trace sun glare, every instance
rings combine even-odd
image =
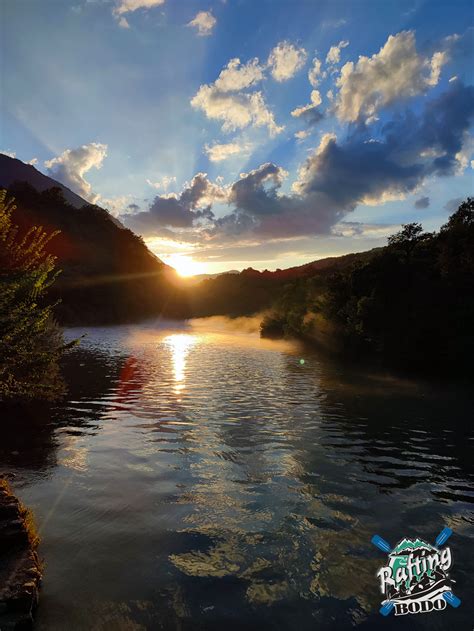
[[[183,277],[190,277],[205,272],[206,267],[205,263],[197,262],[189,256],[181,254],[171,254],[170,256],[166,257],[165,262],[176,270],[179,275]]]

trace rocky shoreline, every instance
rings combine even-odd
[[[0,631],[22,631],[31,629],[33,625],[33,616],[38,603],[39,593],[42,575],[42,566],[36,551],[39,539],[31,513],[14,495],[7,481],[0,476]]]

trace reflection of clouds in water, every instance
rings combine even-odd
[[[57,431],[59,463],[68,467],[73,485],[63,486],[64,470],[48,498],[40,486],[40,501],[62,520],[49,519],[45,533],[59,523],[68,537],[84,537],[84,547],[102,551],[108,562],[93,567],[94,578],[86,584],[82,577],[90,568],[90,557],[72,559],[68,576],[81,600],[112,585],[118,600],[127,600],[123,609],[101,611],[96,618],[121,628],[140,623],[146,628],[177,628],[176,619],[204,628],[223,628],[231,601],[243,629],[271,620],[283,628],[308,628],[350,628],[378,611],[380,601],[376,571],[383,562],[369,543],[374,532],[403,532],[408,524],[422,535],[439,516],[466,538],[472,531],[459,513],[465,507],[453,490],[449,506],[433,501],[434,492],[450,492],[449,484],[466,495],[465,467],[459,467],[460,448],[450,427],[446,442],[432,421],[449,417],[423,399],[424,386],[349,369],[290,343],[261,340],[254,333],[210,331],[208,322],[191,323],[179,329],[136,328],[111,341],[111,333],[98,332],[95,345],[104,350],[105,361],[75,374],[82,390],[62,414],[73,425],[80,419],[88,434],[83,443]],[[65,599],[69,598],[71,583],[60,583],[51,572],[53,588]],[[52,546],[50,563],[63,563],[61,546]],[[146,597],[152,585],[154,602],[127,601],[133,594]],[[78,493],[86,466],[88,494]],[[74,615],[84,616],[84,629],[91,618],[90,612],[76,611]],[[91,512],[96,519],[88,529]],[[455,484],[461,476],[464,488]]]
[[[380,565],[380,559],[366,558],[355,551],[366,549],[373,530],[366,526],[361,527],[357,520],[347,520],[346,526],[338,530],[325,529],[313,526],[303,520],[296,519],[292,525],[283,524],[276,530],[258,533],[247,533],[240,531],[236,525],[233,530],[207,529],[188,532],[204,534],[214,539],[214,543],[203,550],[196,549],[179,554],[172,554],[168,557],[175,567],[189,577],[212,578],[233,577],[247,582],[246,598],[250,604],[270,605],[276,602],[301,597],[306,601],[329,597],[345,601],[355,599],[357,606],[348,613],[361,621],[376,607],[379,599],[376,571]],[[273,577],[271,581],[267,580],[269,575]]]

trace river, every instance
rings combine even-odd
[[[38,630],[245,629],[422,629],[473,629],[473,464],[472,399],[463,387],[435,385],[347,365],[294,342],[261,340],[251,326],[226,326],[220,319],[171,325],[160,324],[68,330],[68,338],[86,335],[63,363],[70,394],[50,412],[6,423],[0,450],[0,469],[14,473],[13,489],[35,513],[41,536],[40,553],[46,564],[37,622]],[[454,561],[451,573],[461,608],[414,616],[384,619],[378,612],[382,598],[376,573],[388,558],[369,542],[375,532],[394,544],[404,537],[420,537],[432,542],[446,524],[454,530],[450,543]]]

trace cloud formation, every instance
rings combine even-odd
[[[294,136],[298,141],[302,141],[311,135],[311,131],[309,130],[300,130],[296,132],[295,132]]]
[[[445,203],[444,208],[450,214],[455,212],[463,201],[464,201],[463,198],[457,197],[459,198],[454,198],[449,200]]]
[[[165,192],[172,183],[176,183],[176,176],[168,176],[164,175],[160,180],[154,182],[147,178],[146,181],[148,185],[156,189],[163,189]]]
[[[336,45],[331,46],[327,54],[326,59],[326,63],[330,65],[337,65],[340,61],[341,50],[349,45],[349,41],[343,40]]]
[[[322,79],[324,78],[326,73],[322,71],[322,64],[321,60],[316,57],[312,60],[312,65],[308,72],[308,79],[310,83],[313,87],[317,87]]]
[[[292,111],[291,114],[294,117],[304,117],[310,122],[318,122],[323,116],[316,108],[322,103],[322,99],[319,90],[312,90],[310,97],[311,103],[304,106],[300,106]]]
[[[375,133],[373,126],[360,125],[350,129],[349,134],[340,141],[333,132],[324,134],[318,146],[301,166],[290,194],[281,191],[288,174],[281,166],[268,162],[242,175],[227,188],[211,183],[204,174],[198,174],[180,195],[156,198],[149,211],[130,217],[131,226],[147,234],[163,234],[158,228],[167,228],[167,238],[173,238],[172,228],[194,228],[188,237],[179,232],[179,240],[190,239],[197,243],[234,243],[319,235],[339,234],[337,226],[360,204],[380,205],[389,200],[400,199],[418,190],[428,177],[453,175],[459,172],[460,160],[467,138],[466,132],[474,119],[474,88],[458,81],[448,85],[448,90],[427,103],[422,111],[416,114],[409,110],[387,123]],[[211,206],[216,203],[229,206],[229,212],[223,216],[215,217]],[[357,229],[344,225],[344,234]]]
[[[205,145],[204,151],[211,162],[219,162],[227,159],[233,156],[240,155],[248,155],[252,148],[251,143],[233,142],[229,143],[215,143],[212,145]]]
[[[126,29],[130,28],[130,25],[125,15],[125,14],[134,12],[139,9],[150,9],[164,4],[165,0],[116,0],[115,5],[113,8],[112,12],[119,26]]]
[[[417,209],[425,209],[429,207],[430,205],[430,198],[426,196],[420,198],[415,201],[414,206]]]
[[[474,87],[455,83],[451,85],[449,90],[427,104],[423,112],[418,116],[409,111],[384,126],[378,139],[371,138],[370,129],[363,127],[358,128],[340,145],[334,136],[326,136],[318,151],[307,159],[300,171],[295,190],[303,196],[315,191],[325,193],[342,208],[351,209],[360,203],[378,204],[391,199],[398,199],[415,190],[429,175],[445,176],[455,174],[460,166],[456,155],[462,150],[466,132],[474,116]]]
[[[117,0],[113,9],[114,16],[121,16],[127,13],[133,12],[139,9],[148,9],[156,7],[164,4],[166,0]]]
[[[210,36],[214,28],[217,23],[216,19],[210,11],[199,11],[195,17],[186,26],[190,27],[196,28],[198,36]]]
[[[225,200],[227,195],[226,190],[210,181],[205,173],[197,173],[189,184],[187,184],[179,195],[174,193],[156,196],[148,210],[133,214],[126,214],[122,216],[124,223],[134,230],[143,234],[157,233],[168,234],[162,230],[171,228],[182,229],[190,228],[199,224],[214,219],[211,207],[214,202]]]
[[[307,54],[304,48],[298,48],[286,40],[277,44],[270,53],[268,60],[268,65],[271,69],[271,73],[274,79],[279,82],[283,82],[292,78],[304,65],[307,58]]]
[[[403,31],[394,36],[390,35],[381,50],[371,57],[360,56],[357,63],[349,62],[344,65],[336,82],[339,89],[337,96],[335,112],[340,120],[349,122],[374,118],[380,109],[402,99],[423,94],[438,83],[442,66],[448,60],[445,52],[439,51],[428,57],[418,54],[416,49],[415,36],[412,31]]]
[[[203,111],[208,118],[222,122],[222,131],[230,132],[250,126],[267,127],[270,135],[275,136],[285,128],[276,124],[273,114],[268,107],[261,91],[248,91],[265,78],[257,57],[243,65],[237,57],[228,62],[227,66],[223,69],[214,83],[202,85],[196,94],[191,100],[192,107]]]
[[[48,170],[48,175],[56,179],[79,195],[94,204],[100,196],[92,192],[91,184],[83,177],[92,168],[100,169],[107,154],[107,145],[98,143],[91,143],[74,149],[68,149],[58,156],[44,163]]]

